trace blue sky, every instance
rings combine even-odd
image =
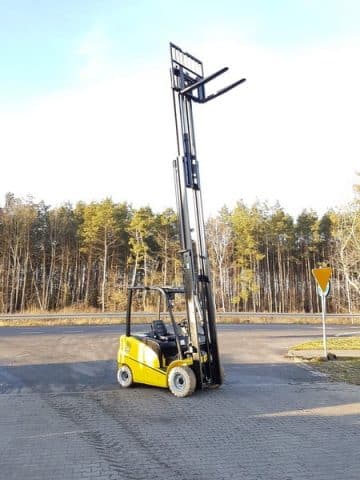
[[[0,40],[1,50],[0,77],[1,101],[16,102],[27,97],[68,87],[78,82],[78,74],[84,59],[78,49],[84,37],[97,28],[107,39],[102,47],[104,55],[108,56],[108,60],[119,65],[142,61],[144,57],[156,58],[164,54],[167,42],[171,39],[175,42],[180,41],[190,44],[205,35],[211,28],[216,36],[217,25],[224,25],[254,43],[284,49],[337,39],[359,33],[360,5],[359,1],[335,0],[254,0],[197,1],[151,0],[64,0],[60,2],[53,0],[0,0]]]
[[[6,138],[0,148],[0,154],[5,166],[1,182],[0,199],[9,190],[20,196],[31,194],[53,205],[63,201],[96,200],[106,196],[141,204],[147,203],[157,208],[173,204],[172,175],[166,180],[166,163],[175,150],[168,81],[168,42],[172,41],[203,59],[208,71],[228,64],[234,77],[245,76],[249,81],[241,91],[198,113],[199,130],[198,151],[203,152],[204,175],[212,192],[215,188],[218,195],[209,194],[209,213],[213,212],[224,203],[233,204],[238,199],[279,201],[294,214],[311,207],[320,211],[350,199],[360,153],[355,125],[358,119],[359,91],[360,2],[353,0],[247,0],[200,1],[156,0],[104,0],[52,1],[0,0],[0,125]],[[137,188],[129,189],[129,181],[140,169],[146,178],[158,169],[163,172],[159,177],[164,188],[153,190],[137,179]],[[227,156],[226,171],[239,171],[239,181],[232,183],[225,176],[219,185],[216,165],[219,155]],[[320,199],[318,192],[305,198],[289,187],[298,169],[296,184],[303,182],[305,191],[317,190],[320,182],[329,186]],[[116,172],[116,183],[104,172],[99,175],[98,162],[109,172]],[[259,174],[274,176],[273,189]],[[58,180],[55,186],[52,174],[55,168]]]

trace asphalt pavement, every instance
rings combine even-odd
[[[221,354],[226,374],[225,384],[219,389],[202,391],[184,399],[177,399],[166,390],[141,386],[121,391],[116,382],[116,354],[118,339],[125,327],[113,326],[10,328],[0,329],[0,479],[139,479],[214,480],[223,479],[306,480],[360,479],[358,436],[360,417],[360,387],[341,383],[334,383],[302,363],[295,363],[285,357],[288,347],[307,340],[321,337],[321,326],[277,325],[223,325],[218,328]],[[337,336],[360,333],[359,327],[329,327],[328,333]]]

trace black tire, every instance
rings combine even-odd
[[[118,370],[117,373],[117,378],[118,382],[122,388],[129,388],[133,383],[133,376],[130,368],[126,365],[121,365]]]
[[[195,391],[196,387],[196,377],[193,371],[190,367],[184,366],[173,367],[170,372],[168,377],[168,381],[169,389],[176,397],[186,397],[191,395]]]

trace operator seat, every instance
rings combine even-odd
[[[163,321],[164,320],[156,320],[152,322],[152,329],[154,336],[160,339],[163,339],[160,337],[168,337],[169,335],[166,326]]]
[[[154,320],[151,325],[152,329],[151,336],[157,343],[160,348],[161,353],[167,358],[174,357],[178,353],[175,339],[175,335],[168,332],[166,326],[162,320]]]

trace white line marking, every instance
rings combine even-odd
[[[105,389],[97,390],[91,390],[69,391],[50,391],[52,390],[38,392],[28,391],[21,391],[21,390],[14,392],[8,392],[0,393],[0,402],[3,397],[12,396],[34,396],[34,395],[38,396],[47,395],[55,396],[78,395],[87,395],[102,394],[113,393],[118,394],[120,389],[116,386],[115,388],[111,388],[104,390]],[[7,384],[2,384],[7,386]]]
[[[25,439],[40,438],[44,438],[60,436],[77,434],[93,432],[90,430],[73,430],[75,431],[58,432],[43,434],[39,434],[35,435],[23,436],[19,438]]]
[[[248,388],[253,387],[295,387],[299,386],[303,387],[310,386],[308,387],[321,386],[327,386],[330,385],[326,382],[322,382],[318,381],[315,383],[308,381],[303,382],[299,381],[293,381],[286,383],[238,383],[232,382],[226,383],[226,380],[224,384],[228,387],[232,387],[236,385],[236,387],[244,387]]]
[[[40,334],[44,334],[47,332],[39,331],[31,331],[27,332],[20,332],[21,335],[27,335]]]
[[[354,332],[338,333],[334,336],[338,337],[345,336],[357,335],[359,334],[359,331],[352,331]]]
[[[304,363],[297,363],[296,365],[300,367],[305,369],[314,376],[323,377],[328,377],[328,375],[327,374],[313,369],[308,365]]]

